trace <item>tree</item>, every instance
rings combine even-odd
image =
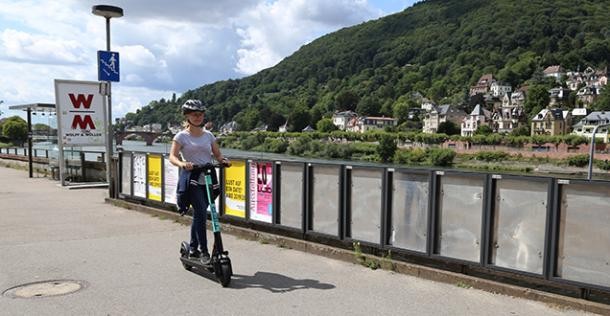
[[[27,128],[27,123],[22,119],[16,116],[8,119],[2,126],[2,131],[3,135],[13,142],[21,146],[27,138],[28,131]]]
[[[530,131],[530,126],[526,125],[522,125],[516,128],[511,131],[510,135],[515,136],[530,136],[531,132]]]
[[[599,111],[610,111],[610,90],[607,86],[602,89],[601,93],[597,99],[594,103],[592,107],[596,110]]]
[[[476,135],[489,135],[493,133],[493,131],[491,127],[487,125],[482,125],[477,128],[474,133]]]
[[[550,100],[549,93],[546,87],[541,85],[532,85],[528,91],[526,99],[524,106],[524,110],[528,113],[528,117],[535,115],[538,111],[535,110],[545,108],[549,104]]]
[[[289,115],[288,121],[290,125],[290,131],[297,132],[301,132],[310,122],[310,116],[308,108],[304,105],[301,104],[294,107],[293,111]]]
[[[449,135],[457,135],[461,134],[461,132],[460,127],[459,127],[454,123],[450,121],[446,121],[441,123],[440,123],[437,130],[437,133],[443,133]]]
[[[380,110],[380,105],[377,99],[374,98],[370,96],[365,96],[358,104],[357,109],[357,113],[364,116],[368,115],[373,116],[378,115]]]
[[[319,120],[316,125],[316,129],[321,132],[330,132],[338,129],[336,125],[334,125],[332,119],[328,118],[324,118],[320,120]]]
[[[395,138],[387,134],[383,134],[380,139],[377,148],[377,152],[382,162],[388,162],[392,160],[397,149],[397,144]]]
[[[416,102],[404,94],[403,96],[400,96],[392,106],[393,114],[394,118],[398,119],[398,124],[401,124],[409,119],[409,114],[412,108],[417,108],[418,106],[417,102]]]
[[[335,107],[337,111],[345,111],[347,110],[354,111],[359,101],[359,97],[353,92],[348,90],[344,90],[339,93],[335,98],[336,102]]]

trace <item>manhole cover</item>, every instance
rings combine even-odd
[[[43,281],[21,285],[8,289],[3,293],[5,296],[17,298],[29,298],[44,297],[64,295],[73,293],[83,288],[83,282],[70,280],[53,280],[49,281]]]

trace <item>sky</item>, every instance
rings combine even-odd
[[[133,112],[152,101],[167,98],[201,86],[221,80],[242,78],[275,65],[304,45],[323,35],[339,29],[401,11],[412,5],[416,0],[196,0],[173,1],[153,0],[103,1],[75,0],[0,0],[0,96],[2,117],[23,115],[23,111],[8,110],[8,106],[35,103],[55,103],[53,79],[97,81],[97,51],[106,49],[105,19],[91,13],[91,6],[101,4],[118,6],[124,9],[124,17],[111,19],[111,50],[120,53],[120,81],[112,86],[112,109],[114,118]]]

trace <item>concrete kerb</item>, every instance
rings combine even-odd
[[[362,264],[424,279],[451,284],[462,287],[483,290],[489,292],[542,302],[556,308],[564,308],[581,310],[586,312],[604,315],[610,315],[610,305],[590,301],[497,282],[457,273],[413,264],[386,258],[382,258],[366,254],[356,254],[352,251],[314,243],[307,241],[258,231],[223,223],[223,232],[240,238],[274,245],[356,264]],[[177,213],[139,204],[128,202],[123,200],[106,198],[106,202],[124,208],[141,212],[164,219],[168,219],[186,225],[191,225],[191,216],[181,216]]]

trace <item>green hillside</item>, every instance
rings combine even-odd
[[[187,98],[198,98],[210,107],[208,117],[218,125],[233,120],[238,122],[243,130],[249,130],[259,125],[268,124],[270,129],[276,129],[287,120],[292,130],[299,130],[308,124],[314,124],[324,116],[336,110],[355,109],[361,114],[391,116],[416,104],[411,97],[415,91],[435,101],[456,104],[468,104],[468,89],[482,74],[491,73],[498,79],[509,83],[514,87],[539,76],[545,67],[558,64],[569,70],[606,67],[610,62],[610,1],[561,0],[430,0],[421,2],[402,12],[328,34],[301,48],[275,66],[243,79],[222,81],[187,91],[177,100],[164,100],[154,101],[140,111],[126,115],[128,123],[140,125],[152,122],[180,122],[176,104]]]

